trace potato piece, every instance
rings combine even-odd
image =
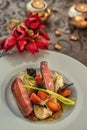
[[[52,111],[48,108],[43,107],[38,105],[34,105],[34,112],[37,118],[41,120],[45,119],[46,118],[51,116],[52,115]]]

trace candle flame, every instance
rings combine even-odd
[[[43,3],[41,0],[34,0],[33,2],[37,5],[39,5]]]
[[[81,10],[84,10],[85,7],[82,5],[80,7]]]
[[[82,17],[80,16],[76,16],[75,19],[75,21],[79,22],[82,21]]]
[[[39,5],[40,3],[40,1],[36,1],[36,4]]]
[[[87,5],[85,4],[77,4],[75,9],[80,12],[86,12],[87,10]]]
[[[44,6],[44,2],[41,0],[33,0],[32,5],[34,6],[32,7],[39,8],[43,8]]]

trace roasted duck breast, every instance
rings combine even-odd
[[[14,96],[16,99],[18,105],[21,111],[26,118],[32,111],[32,107],[31,102],[30,100],[26,89],[22,87],[23,83],[21,79],[17,78],[16,78],[12,84],[11,88],[12,90],[12,92]]]
[[[44,81],[44,85],[46,89],[53,91],[54,91],[54,85],[52,75],[50,70],[48,66],[48,62],[44,61],[42,61],[40,67],[42,75]]]

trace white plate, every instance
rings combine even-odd
[[[14,130],[18,129],[25,130],[29,129],[32,130],[39,130],[37,129],[46,130],[48,129],[53,130],[78,130],[76,129],[83,130],[87,130],[87,86],[87,68],[83,65],[74,59],[70,57],[63,54],[50,51],[39,51],[41,52],[34,55],[33,55],[29,53],[15,54],[4,57],[0,59],[0,130]],[[11,93],[12,92],[8,91],[9,85],[9,83],[13,76],[19,72],[27,67],[36,67],[36,68],[40,66],[40,62],[44,60],[48,62],[51,69],[59,72],[69,79],[69,81],[73,82],[75,87],[76,104],[74,108],[69,115],[62,119],[54,122],[48,123],[36,123],[28,121],[22,118],[20,114],[20,116],[18,116],[10,109],[10,101],[11,103],[13,108],[14,105],[13,99],[10,98]],[[16,107],[11,109],[15,109],[14,112],[16,109]]]

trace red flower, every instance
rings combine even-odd
[[[4,44],[7,38],[5,38],[1,40],[0,43],[0,50],[4,49]]]
[[[43,30],[41,29],[45,26],[41,23],[41,18],[37,15],[39,14],[33,14],[31,13],[24,21],[24,23],[19,26],[15,27],[13,31],[12,32],[11,36],[7,37],[4,39],[0,41],[0,50],[5,50],[7,51],[13,49],[15,47],[17,48],[18,52],[21,52],[25,50],[32,53],[33,54],[39,51],[39,48],[44,49],[48,49],[49,44],[47,40],[49,40],[50,39],[46,32]]]
[[[12,36],[10,36],[7,38],[3,39],[1,46],[3,50],[4,49],[7,51],[13,49],[16,44],[17,41],[16,41],[15,37],[11,35]]]
[[[48,49],[49,44],[45,38],[43,36],[39,36],[39,37],[40,38],[35,40],[38,47],[39,48],[44,49]]]
[[[40,29],[39,31],[40,35],[42,35],[45,39],[50,40],[49,36],[48,35],[44,30]]]
[[[45,27],[41,22],[41,20],[39,16],[37,15],[39,14],[32,14],[32,13],[27,17],[29,18],[26,18],[24,22],[25,22],[25,24],[28,28],[33,29],[41,28]]]
[[[37,52],[38,52],[38,48],[35,42],[31,42],[27,44],[26,43],[25,49],[33,54]]]
[[[26,30],[25,27],[19,26],[20,27],[16,27],[13,31],[12,35],[18,40],[19,40],[23,39],[26,34]]]
[[[25,38],[26,40],[30,40],[34,39],[39,36],[39,32],[37,31],[36,31],[32,33],[33,34],[29,33],[29,30],[28,33]]]
[[[22,52],[23,51],[25,46],[27,43],[28,42],[24,39],[23,39],[19,41],[18,41],[16,45],[18,50],[18,52]]]

